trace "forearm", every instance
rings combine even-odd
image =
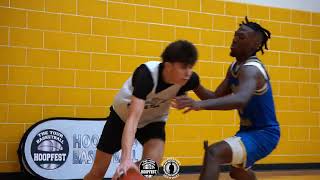
[[[200,101],[199,100],[199,104],[198,104],[201,109],[212,110],[226,110],[239,109],[243,107],[245,103],[245,101],[238,95],[231,94],[217,99],[211,99]]]
[[[201,94],[197,94],[198,97],[202,100],[213,99],[217,98],[217,97],[214,92],[213,92],[209,90],[203,90]]]
[[[121,144],[122,148],[121,161],[126,161],[131,159],[131,151],[134,141],[134,139],[137,127],[137,121],[129,119],[128,119],[125,125],[122,137],[122,142]]]
[[[211,99],[217,98],[216,94],[210,90],[205,88],[201,85],[200,84],[198,88],[194,90],[195,94],[202,100]]]

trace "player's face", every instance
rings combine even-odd
[[[235,32],[234,36],[230,49],[231,49],[230,56],[235,57],[237,57],[246,56],[253,47],[253,39],[254,31],[250,28],[247,26],[243,25],[236,31]]]
[[[169,64],[170,74],[170,78],[173,84],[176,84],[183,85],[189,80],[191,76],[193,71],[192,72],[193,65],[181,63],[179,62],[175,62],[173,63],[167,63]]]

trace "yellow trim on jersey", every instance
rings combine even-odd
[[[237,78],[238,77],[236,73],[235,75],[232,69],[231,71],[231,75],[235,78]]]
[[[267,82],[266,82],[263,87],[255,91],[254,95],[262,95],[267,92],[268,88],[268,86]]]
[[[231,75],[235,78],[237,78],[237,76],[236,72],[233,71],[235,64],[236,66],[236,61],[235,61],[231,64],[230,69]]]

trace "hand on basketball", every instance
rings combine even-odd
[[[139,170],[137,166],[130,160],[126,161],[121,162],[119,166],[118,166],[114,175],[112,178],[112,180],[118,180],[118,177],[119,179],[122,175],[126,175],[126,174],[129,169],[135,169],[138,173],[139,171]]]
[[[186,113],[192,110],[197,110],[195,111],[201,110],[199,101],[196,101],[189,97],[185,95],[181,96],[179,96],[175,98],[174,99],[172,103],[172,107],[173,107],[180,110],[183,109],[187,108],[186,109],[183,113]]]

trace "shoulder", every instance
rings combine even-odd
[[[147,66],[145,64],[141,64],[140,66],[136,68],[133,74],[132,79],[132,83],[134,87],[136,83],[137,85],[138,83],[136,82],[140,82],[140,81],[142,82],[138,84],[140,84],[144,82],[146,84],[152,84],[153,86],[153,81],[151,73]]]
[[[239,77],[242,78],[240,77],[244,78],[249,79],[258,77],[261,73],[258,68],[254,67],[256,66],[251,66],[247,65],[245,66],[241,66],[239,70]]]

